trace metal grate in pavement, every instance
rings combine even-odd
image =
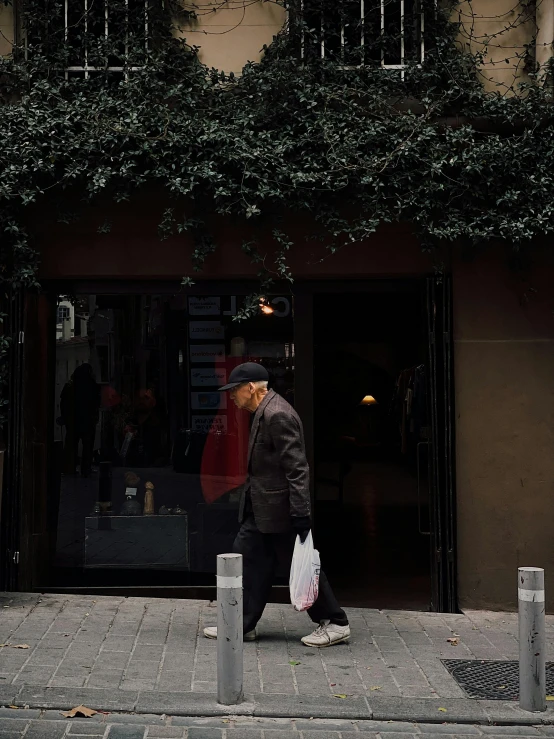
[[[494,700],[517,700],[519,696],[519,666],[517,661],[488,661],[474,660],[448,659],[441,662],[459,685],[470,698]],[[547,694],[554,695],[554,662],[547,662],[546,667],[546,682]]]

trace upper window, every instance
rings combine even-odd
[[[92,74],[100,72],[127,73],[144,65],[149,43],[149,0],[64,0],[64,33],[68,51],[68,62],[66,68],[66,76],[83,76],[87,78]]]
[[[61,324],[65,320],[69,320],[71,316],[70,308],[68,305],[62,304],[57,307],[57,324]]]
[[[333,2],[329,0],[300,0],[292,16],[300,57],[305,60],[317,58],[332,60],[346,66],[372,65],[403,72],[408,64],[422,64],[424,57],[424,19],[419,0],[344,0]]]

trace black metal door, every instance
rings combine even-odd
[[[431,606],[433,611],[446,612],[457,612],[457,602],[454,452],[453,368],[452,351],[452,297],[451,278],[445,274],[427,279],[427,308],[428,322],[430,386],[429,390],[431,430],[429,466],[431,555],[432,595]]]
[[[21,478],[23,443],[23,343],[24,297],[21,290],[9,291],[1,296],[1,312],[5,314],[4,323],[4,334],[10,341],[7,360],[8,386],[8,405],[6,411],[7,421],[4,427],[4,460],[0,536],[0,563],[0,587],[4,590],[16,590],[18,585],[18,576],[20,524]]]

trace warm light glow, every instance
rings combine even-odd
[[[259,306],[262,313],[266,315],[270,315],[274,313],[274,308],[269,305],[266,298],[261,298],[260,301]]]
[[[370,395],[366,395],[362,400],[360,403],[360,405],[368,406],[377,404],[377,402],[374,397]]]

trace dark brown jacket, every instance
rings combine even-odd
[[[306,456],[303,429],[299,416],[289,403],[273,391],[269,391],[255,413],[250,433],[248,453],[248,476],[239,506],[239,522],[244,521],[246,495],[250,495],[253,512],[257,528],[263,533],[284,533],[291,530],[291,516],[310,516],[310,505],[309,468]]]

